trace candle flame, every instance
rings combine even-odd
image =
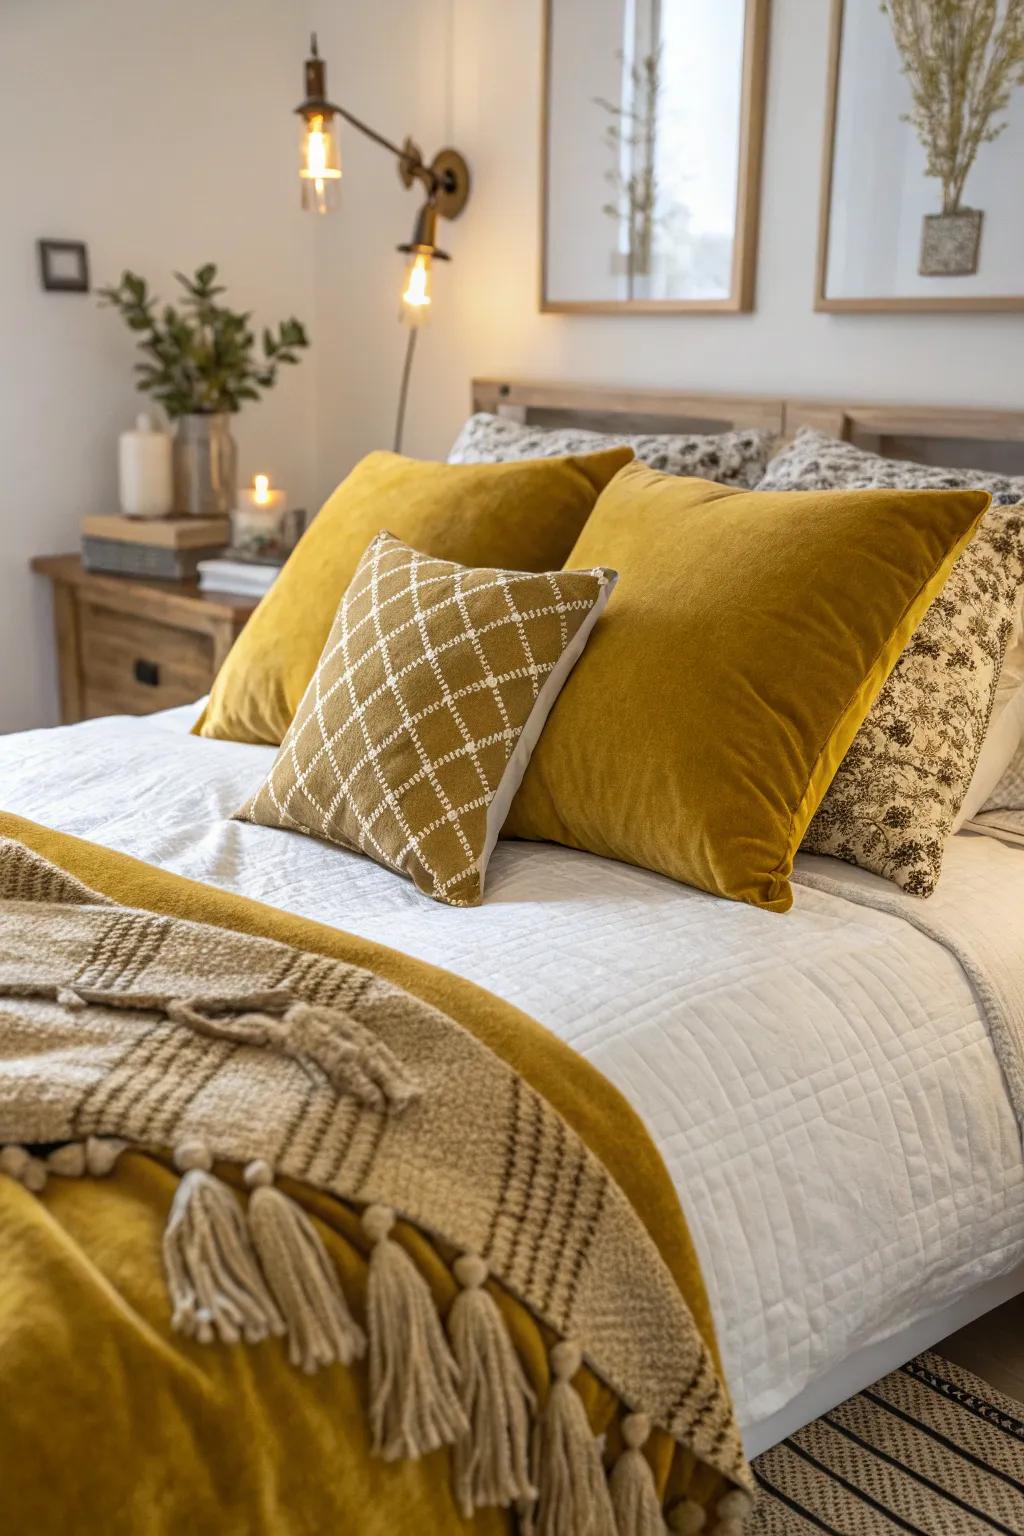
[[[255,474],[253,481],[254,502],[258,505],[265,505],[269,500],[270,477],[265,474]]]

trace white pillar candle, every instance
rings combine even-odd
[[[123,432],[119,439],[119,496],[122,512],[129,516],[144,518],[159,518],[169,514],[173,506],[171,440],[169,434],[156,430],[150,415],[143,413],[137,417],[135,429]]]

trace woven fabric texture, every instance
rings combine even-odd
[[[543,723],[609,595],[615,577],[603,569],[538,574],[466,567],[422,554],[383,532],[370,544],[343,599],[317,668],[265,782],[238,813],[239,819],[306,832],[363,852],[387,867],[409,876],[421,891],[449,905],[476,905],[482,896],[486,864]]]
[[[824,1530],[850,1536],[898,1536],[907,1532],[948,1536],[1024,1530],[1024,1481],[1020,1478],[1024,1447],[1024,1408],[980,1379],[934,1352],[922,1354],[758,1457],[753,1466],[761,1491],[748,1536],[816,1536]]]

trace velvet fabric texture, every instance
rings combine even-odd
[[[467,565],[539,572],[561,567],[604,486],[633,455],[627,447],[579,456],[497,464],[453,465],[412,460],[389,452],[373,452],[361,461],[328,499],[243,630],[216,679],[207,705],[194,730],[202,736],[279,746],[314,673],[339,604],[370,541],[384,528],[426,554]]]
[[[614,605],[603,615],[548,721],[505,825],[504,836],[549,840],[648,867],[692,886],[777,911],[789,909],[791,865],[807,825],[881,687],[990,502],[987,492],[749,492],[663,475],[634,464],[621,471],[603,493],[569,559],[571,566],[610,565],[620,573]]]
[[[0,1177],[0,1229],[5,1239],[0,1281],[0,1368],[6,1389],[0,1447],[0,1502],[9,1530],[41,1536],[160,1536],[185,1531],[191,1536],[317,1536],[328,1531],[390,1536],[398,1531],[513,1533],[515,1519],[491,1508],[464,1522],[452,1496],[448,1452],[390,1464],[369,1456],[366,1361],[308,1377],[292,1368],[278,1339],[250,1348],[206,1347],[172,1334],[161,1254],[162,1234],[179,1175],[155,1158],[128,1152],[108,1180],[52,1178],[40,1197]],[[177,876],[10,815],[0,814],[0,835],[16,838],[97,890],[128,904],[254,933],[368,967],[446,1012],[505,1059],[560,1112],[616,1179],[660,1249],[716,1362],[720,1364],[700,1268],[673,1185],[644,1126],[615,1088],[585,1060],[528,1017],[467,981],[387,948]],[[286,1191],[312,1215],[357,1314],[363,1316],[368,1246],[357,1213],[330,1197],[290,1183]],[[712,1508],[728,1485],[657,1429],[644,1446],[660,1495]],[[490,1283],[532,1385],[542,1398],[549,1386],[547,1351],[553,1340],[509,1294]],[[401,1222],[393,1234],[413,1256],[443,1312],[455,1297],[451,1258],[416,1229]],[[621,1450],[618,1398],[584,1366],[575,1379],[596,1434],[608,1429],[610,1458]],[[224,1166],[217,1175],[239,1184],[239,1170]]]

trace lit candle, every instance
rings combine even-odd
[[[238,505],[239,510],[262,512],[279,516],[286,510],[286,498],[283,490],[271,489],[269,475],[260,473],[254,475],[252,486],[239,490]]]

